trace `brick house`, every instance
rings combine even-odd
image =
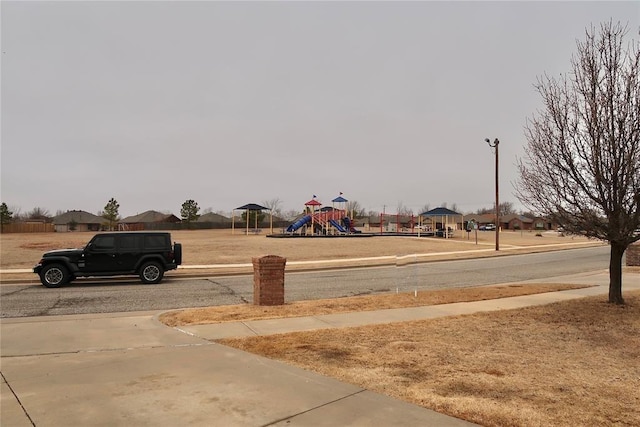
[[[54,225],[56,232],[85,231],[100,231],[104,229],[107,221],[102,217],[80,210],[72,210],[64,213],[53,218],[52,222]]]

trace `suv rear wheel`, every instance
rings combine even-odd
[[[67,270],[63,265],[57,264],[51,264],[45,266],[40,273],[40,278],[41,282],[45,287],[52,288],[56,288],[61,286],[67,283],[70,279],[69,274]]]
[[[154,261],[150,261],[142,265],[140,269],[139,276],[142,282],[146,284],[154,284],[159,283],[162,279],[164,274],[164,270],[162,266],[158,262]]]

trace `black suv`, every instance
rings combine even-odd
[[[170,232],[112,232],[96,234],[83,249],[65,249],[46,252],[40,261],[33,269],[34,273],[38,274],[43,285],[52,288],[61,286],[79,277],[129,275],[138,275],[143,283],[152,284],[162,281],[165,271],[176,269],[182,263],[182,247],[179,242],[172,245]]]

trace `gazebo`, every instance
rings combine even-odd
[[[437,224],[440,223],[443,231],[443,237],[449,237],[448,229],[458,230],[456,218],[460,218],[460,225],[465,220],[463,215],[444,207],[438,207],[420,214],[419,217],[423,218],[427,218],[431,221],[433,230],[437,230]]]
[[[232,235],[235,231],[234,221],[235,223],[235,210],[244,210],[246,213],[246,234],[249,235],[249,225],[250,211],[263,211],[268,210],[270,214],[270,232],[273,233],[273,218],[271,209],[254,203],[249,203],[235,209],[232,214]],[[258,214],[255,217],[255,225],[254,229],[257,234],[258,227]]]

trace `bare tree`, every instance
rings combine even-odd
[[[345,208],[347,212],[355,218],[362,218],[366,216],[364,208],[361,206],[359,202],[355,201],[348,201]]]
[[[19,206],[11,205],[10,207],[9,205],[9,210],[13,212],[13,213],[12,217],[13,221],[18,222],[26,220],[26,215],[22,211],[22,210]]]
[[[288,221],[292,221],[298,217],[301,213],[301,211],[299,210],[295,210],[291,209],[286,211],[282,213],[282,218]]]
[[[401,200],[400,202],[398,202],[396,213],[400,215],[406,215],[408,216],[413,215],[413,210],[405,205]]]
[[[500,217],[516,213],[516,211],[514,207],[512,202],[501,202],[499,205]]]
[[[503,202],[499,204],[499,213],[501,217],[504,216],[517,213],[513,206],[512,202]],[[480,215],[491,214],[495,214],[495,203],[494,206],[490,208],[481,208],[476,211],[476,214]]]
[[[556,79],[546,76],[539,78],[535,86],[542,99],[544,107],[528,120],[525,130],[527,141],[525,159],[518,161],[520,175],[516,190],[518,197],[523,203],[548,216],[571,232],[609,242],[611,248],[609,268],[609,302],[623,305],[622,288],[622,258],[627,246],[640,239],[634,232],[640,225],[640,53],[638,41],[631,41],[624,49],[623,41],[628,31],[626,27],[609,22],[601,25],[599,33],[594,27],[586,30],[586,40],[577,42],[577,54],[571,59],[571,72]]]
[[[32,220],[37,220],[48,221],[52,218],[48,210],[40,207],[35,207],[34,209],[27,214],[27,219]]]
[[[268,208],[270,209],[271,213],[273,216],[282,217],[282,202],[279,198],[276,198],[265,201],[263,201],[263,205]]]

